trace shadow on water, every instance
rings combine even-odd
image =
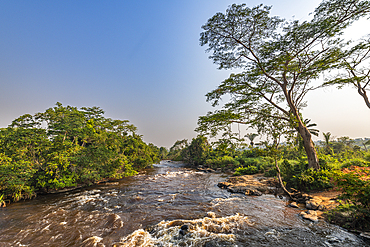
[[[66,193],[40,196],[34,200],[12,204],[7,208],[0,210],[0,246],[114,246],[185,246],[335,246],[369,246],[357,237],[337,227],[324,222],[312,223],[303,220],[297,216],[299,210],[286,207],[286,202],[271,195],[251,197],[230,193],[217,187],[217,183],[225,180],[225,174],[206,173],[198,172],[179,163],[163,161],[135,177],[126,178],[118,182],[95,186]],[[185,224],[187,228],[186,232],[178,233]]]

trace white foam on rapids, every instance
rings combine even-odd
[[[112,245],[116,247],[138,247],[161,246],[165,247],[186,246],[200,247],[209,242],[218,242],[227,243],[228,246],[237,246],[235,243],[235,235],[236,231],[242,230],[252,225],[245,216],[242,216],[238,214],[231,216],[217,218],[214,212],[209,212],[208,217],[192,220],[185,220],[163,221],[156,225],[148,231],[141,229],[137,230],[123,239],[118,243]],[[189,229],[187,233],[183,236],[179,234],[182,225],[187,225]]]

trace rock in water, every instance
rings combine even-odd
[[[318,217],[316,211],[312,210],[307,210],[309,211],[303,211],[298,215],[302,216],[302,218],[310,220],[313,222],[318,222]]]
[[[322,201],[320,198],[316,197],[315,197],[311,199],[310,198],[307,202],[306,200],[306,207],[307,209],[311,209],[315,210],[318,209]]]
[[[187,234],[188,232],[189,226],[187,225],[182,225],[179,232],[179,237],[181,237]]]
[[[289,206],[294,208],[298,208],[298,204],[295,202],[293,202],[288,205]]]

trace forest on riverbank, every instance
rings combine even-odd
[[[55,107],[50,108],[43,112],[32,115],[26,114],[16,119],[6,128],[0,128],[0,205],[13,201],[33,198],[38,193],[47,193],[63,189],[89,185],[109,179],[117,179],[127,176],[132,176],[142,169],[160,161],[160,149],[152,144],[146,144],[136,132],[137,128],[126,120],[114,120],[103,116],[104,112],[100,107],[86,107],[78,108],[57,103]]]

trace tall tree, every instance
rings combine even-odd
[[[217,110],[199,118],[199,132],[215,132],[222,127],[233,122],[245,124],[249,127],[258,129],[262,122],[273,118],[283,120],[297,130],[302,137],[308,160],[309,167],[319,169],[319,162],[310,132],[303,122],[300,113],[306,103],[304,99],[307,93],[317,88],[312,84],[323,72],[338,66],[338,62],[345,54],[339,50],[345,45],[339,37],[345,28],[360,17],[366,15],[370,10],[370,2],[357,0],[328,0],[321,3],[316,9],[312,20],[303,22],[296,21],[286,22],[282,19],[269,16],[270,6],[259,5],[253,8],[249,8],[244,4],[239,5],[233,4],[227,9],[225,14],[217,13],[202,27],[204,31],[201,33],[200,42],[202,46],[208,45],[207,51],[212,52],[210,58],[215,63],[219,65],[219,69],[243,69],[241,73],[233,74],[221,83],[218,88],[207,94],[207,101],[212,102],[213,106],[218,105],[223,95],[231,95],[230,99],[221,110]]]

